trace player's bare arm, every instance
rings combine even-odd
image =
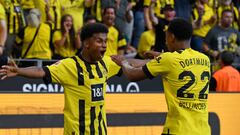
[[[147,60],[142,60],[132,59],[128,61],[128,59],[127,61],[124,57],[117,55],[113,55],[115,56],[111,56],[112,60],[117,64],[122,67],[123,72],[126,77],[131,81],[139,81],[144,79],[147,78],[142,69],[142,66],[146,64]],[[135,64],[135,66],[134,66],[131,64]]]
[[[2,80],[8,77],[21,76],[31,78],[41,78],[45,76],[45,74],[44,70],[40,67],[31,67],[23,68],[19,68],[15,66],[10,66],[4,65],[0,71],[1,77]]]

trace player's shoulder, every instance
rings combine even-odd
[[[160,57],[164,59],[170,59],[176,57],[176,56],[175,52],[163,52],[165,53],[161,53],[158,57]]]
[[[201,52],[193,50],[193,49],[191,50],[195,51],[196,55],[197,56],[201,58],[203,58],[209,61],[210,61],[209,57],[205,54]]]
[[[183,51],[187,53],[183,53],[184,56],[186,54],[191,56],[188,57],[192,56],[200,58],[203,58],[209,60],[209,57],[205,54],[201,52],[195,50],[191,48],[189,48]]]
[[[109,29],[110,32],[114,32],[118,33],[119,32],[119,28],[118,30],[115,26],[111,26]]]
[[[105,55],[102,59],[101,61],[100,59],[100,62],[104,62],[105,65],[110,65],[112,62],[113,64],[113,62],[110,56]]]
[[[76,61],[74,59],[76,58],[70,57],[72,58],[67,58],[59,60],[52,65],[66,65],[70,66],[73,65],[77,65],[74,63],[77,63],[73,61]],[[75,56],[74,55],[74,57],[75,57]],[[77,58],[76,59],[77,61]]]

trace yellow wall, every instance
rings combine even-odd
[[[63,106],[63,94],[0,94],[0,115],[3,114],[62,114]],[[155,94],[107,94],[106,101],[107,113],[129,113],[152,112],[167,112],[166,102],[163,94],[153,93]],[[209,111],[217,114],[220,120],[220,126],[221,135],[231,134],[232,135],[238,135],[240,132],[239,124],[240,126],[240,93],[220,93],[216,94],[209,94]],[[109,127],[108,130],[109,135],[160,135],[163,126],[139,126],[137,127]],[[55,128],[51,129],[0,129],[0,135],[55,135],[62,134],[62,128]]]

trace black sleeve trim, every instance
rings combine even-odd
[[[115,75],[119,77],[122,76],[123,72],[122,69],[123,68],[119,69],[119,72]]]
[[[1,56],[0,59],[0,69],[3,65],[7,65],[8,63],[8,57],[6,56]]]
[[[213,77],[211,77],[210,81],[209,90],[212,91],[216,91],[217,82],[215,78]]]
[[[145,64],[142,68],[142,69],[145,74],[149,79],[153,79],[154,77],[150,72]]]
[[[47,67],[43,67],[44,73],[45,71],[45,76],[43,78],[44,83],[47,84],[52,83],[52,80],[50,72],[48,68]]]
[[[127,46],[122,46],[117,48],[119,49],[117,50],[121,50],[126,49]]]

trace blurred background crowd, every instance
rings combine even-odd
[[[177,17],[184,18],[192,23],[194,30],[191,45],[192,48],[208,55],[213,63],[213,71],[219,67],[214,65],[219,59],[220,53],[224,51],[230,51],[234,56],[233,65],[238,69],[240,62],[240,48],[239,50],[240,40],[239,34],[240,26],[240,20],[239,16],[240,10],[240,0],[0,0],[0,53],[1,57],[11,57],[15,59],[31,59],[52,60],[61,59],[73,56],[81,52],[81,40],[79,34],[83,25],[96,22],[101,22],[108,26],[109,29],[106,55],[112,55],[117,54],[144,59],[152,58],[162,52],[168,52],[165,43],[165,32],[170,21]],[[32,64],[28,61],[22,61],[21,66],[28,66]]]

